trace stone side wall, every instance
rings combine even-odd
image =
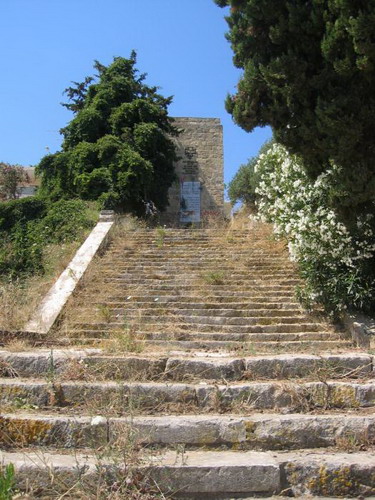
[[[175,139],[177,147],[177,154],[180,159],[176,164],[176,172],[178,180],[170,189],[169,194],[170,205],[167,209],[166,214],[169,221],[177,223],[180,221],[181,187],[184,182],[200,182],[200,203],[201,207],[200,219],[204,221],[208,217],[214,215],[222,215],[224,210],[223,150],[223,129],[219,118],[197,118],[179,117],[174,119],[174,126],[181,131],[180,135]]]

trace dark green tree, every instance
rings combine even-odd
[[[226,107],[238,124],[247,131],[251,131],[257,126],[271,125],[276,140],[286,146],[288,150],[301,156],[308,174],[315,179],[332,161],[343,168],[337,181],[338,189],[331,202],[348,213],[371,208],[375,196],[375,2],[371,0],[214,0],[221,7],[230,6],[230,11],[227,20],[230,30],[227,36],[234,52],[234,64],[244,70],[236,94],[227,96]]]
[[[141,213],[143,209],[142,199],[152,199],[161,211],[168,205],[167,192],[175,177],[174,171],[175,149],[171,136],[177,133],[167,112],[172,97],[166,98],[160,95],[157,87],[149,87],[144,83],[145,75],[139,75],[136,67],[136,55],[134,51],[129,59],[116,57],[111,65],[105,66],[96,61],[94,67],[98,74],[94,77],[88,77],[81,83],[73,82],[73,86],[65,90],[70,102],[63,105],[71,110],[75,115],[68,125],[61,130],[64,139],[61,151],[45,156],[36,169],[42,178],[40,194],[54,200],[62,198],[78,197],[89,200],[100,199],[106,208],[116,206],[134,213]]]

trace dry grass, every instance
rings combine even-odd
[[[81,243],[80,241],[62,245],[50,245],[45,249],[44,256],[44,262],[46,271],[43,276],[35,276],[12,282],[0,282],[0,329],[8,331],[14,331],[21,330],[53,283],[68,265]]]
[[[118,293],[118,284],[109,280],[103,280],[103,265],[111,261],[112,255],[109,248],[109,251],[94,258],[92,263],[82,279],[77,290],[70,299],[64,309],[64,315],[57,331],[55,335],[61,336],[61,333],[74,337],[75,333],[75,324],[82,322],[86,322],[86,318],[91,322],[98,322],[111,323],[111,310],[105,303]],[[123,253],[125,259],[136,250],[136,242],[131,238],[129,238],[129,232],[133,231],[137,226],[138,222],[134,219],[129,217],[125,217],[120,219],[111,234],[111,245]],[[92,297],[96,297],[100,298],[100,302],[92,303]]]
[[[338,450],[347,452],[348,453],[352,453],[362,451],[366,451],[373,448],[375,445],[375,441],[374,437],[370,437],[368,431],[360,431],[355,433],[353,432],[347,432],[335,438],[335,446]]]
[[[6,347],[7,351],[12,352],[21,352],[29,350],[32,348],[32,343],[26,339],[18,338],[16,337],[8,342],[7,341]]]
[[[73,466],[76,462],[76,475],[64,473],[50,466],[46,457],[47,448],[41,446],[32,450],[28,447],[22,430],[30,432],[28,424],[13,424],[5,419],[2,423],[2,439],[8,449],[14,449],[20,452],[34,464],[35,472],[29,475],[15,473],[15,486],[13,490],[14,495],[8,498],[28,500],[41,499],[59,499],[120,500],[124,499],[131,500],[165,500],[170,497],[162,493],[160,489],[151,476],[152,466],[158,464],[160,451],[147,451],[142,444],[147,436],[141,436],[131,423],[117,424],[115,433],[100,446],[91,445],[83,450],[77,449],[70,454]],[[90,457],[96,466],[88,476],[81,462],[83,457]],[[38,432],[45,432],[42,422],[39,427],[34,423],[33,431],[37,437]]]

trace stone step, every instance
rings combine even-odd
[[[177,308],[175,304],[168,307],[168,304],[162,304],[158,303],[151,307],[134,307],[130,303],[128,307],[123,307],[124,303],[119,307],[112,307],[107,304],[108,312],[114,315],[126,315],[130,317],[137,315],[156,317],[161,315],[165,317],[166,321],[171,320],[170,316],[184,316],[204,318],[204,317],[227,318],[247,318],[253,322],[257,320],[266,319],[271,320],[274,318],[289,318],[298,319],[298,321],[305,321],[309,319],[307,315],[299,308],[290,309],[284,308],[258,308],[254,309],[242,308],[226,308],[222,307],[210,308],[206,304],[202,303],[200,308],[186,308],[185,304]]]
[[[112,278],[105,274],[102,281],[107,282],[110,280],[112,282],[125,282],[129,284],[136,283],[142,283],[146,286],[152,286],[155,282],[162,281],[167,285],[170,284],[176,287],[192,287],[197,288],[203,278],[193,276],[188,278],[177,276],[173,278],[168,274],[156,274],[153,276],[147,276],[129,277],[118,275],[116,272]],[[302,283],[301,280],[297,279],[282,278],[278,279],[276,283],[272,284],[264,284],[262,283],[272,281],[271,277],[263,281],[263,277],[257,279],[249,276],[248,278],[244,277],[240,279],[227,277],[221,278],[216,278],[221,281],[215,282],[213,277],[211,281],[204,281],[204,285],[219,286],[224,286],[229,289],[235,286],[243,286],[256,285],[263,286],[267,289],[278,289],[278,287],[294,286]]]
[[[375,452],[335,453],[329,450],[310,450],[286,452],[187,451],[167,451],[163,454],[144,455],[140,458],[137,466],[132,468],[118,455],[99,458],[95,453],[82,453],[66,454],[50,451],[40,452],[31,450],[26,453],[0,451],[0,461],[5,464],[13,463],[15,468],[16,487],[22,491],[37,490],[40,495],[54,493],[53,498],[63,495],[68,491],[73,498],[89,497],[89,493],[100,491],[99,485],[116,483],[117,487],[122,489],[122,498],[127,498],[137,492],[137,485],[134,481],[134,474],[138,479],[138,487],[146,493],[149,485],[149,490],[156,492],[152,488],[156,483],[160,493],[182,499],[229,498],[259,495],[265,497],[287,492],[291,495],[303,498],[310,498],[311,494],[340,497],[367,496],[375,494]]]
[[[198,248],[200,256],[214,259],[218,256],[223,256],[229,260],[234,256],[240,256],[244,258],[253,258],[259,256],[261,262],[270,259],[276,259],[283,256],[286,257],[286,262],[290,263],[287,258],[289,252],[285,249],[279,249],[273,250],[260,245],[258,240],[254,245],[249,242],[241,242],[237,244],[225,245],[216,243],[193,241],[175,245],[171,242],[161,245],[159,240],[151,240],[153,241],[137,244],[134,242],[131,247],[126,248],[114,247],[108,251],[110,254],[118,257],[122,254],[134,256],[137,250],[141,256],[160,255],[170,255],[179,257],[186,253],[188,258],[197,258],[198,254],[194,254],[194,250]]]
[[[241,380],[301,378],[310,379],[318,377],[335,378],[370,378],[375,376],[374,356],[353,352],[341,354],[303,355],[285,355],[238,357],[215,357],[202,353],[195,357],[183,357],[162,353],[150,355],[143,353],[136,355],[109,355],[99,349],[78,350],[70,349],[45,349],[15,353],[4,350],[0,351],[0,376],[9,378],[30,377],[35,378],[46,377],[72,380],[74,375],[79,378],[88,380],[93,378],[114,380],[133,379],[168,379],[176,381],[194,379]]]
[[[226,304],[230,307],[242,304],[246,307],[269,307],[277,306],[281,307],[290,305],[290,307],[299,306],[298,302],[292,300],[293,294],[286,295],[282,294],[278,294],[273,297],[258,296],[248,297],[243,294],[237,296],[232,294],[228,295],[224,293],[218,294],[209,293],[204,297],[208,304]],[[149,292],[146,294],[135,293],[129,296],[125,292],[121,295],[112,294],[105,300],[117,302],[141,302],[148,303],[157,301],[164,302],[195,303],[204,299],[196,295],[180,295],[176,289],[173,295],[167,293]],[[91,293],[87,292],[80,295],[84,299],[92,298]]]
[[[142,340],[140,341],[126,338],[122,350],[124,352],[128,352],[159,351],[163,350],[168,353],[173,349],[194,353],[194,351],[201,350],[207,351],[211,350],[214,353],[223,353],[227,352],[237,354],[246,355],[274,353],[321,353],[325,351],[334,352],[341,352],[349,350],[353,347],[351,342],[345,341],[297,341],[275,342],[247,342],[203,341],[163,340]],[[97,347],[101,348],[104,344],[111,352],[118,345],[118,341],[110,338],[92,337],[88,335],[75,337],[73,333],[70,337],[63,337],[55,342],[51,341],[49,345],[56,347],[66,346]],[[47,344],[39,343],[35,345],[43,346]]]
[[[41,408],[46,409],[73,408],[75,413],[108,414],[112,412],[117,416],[146,413],[153,414],[167,412],[174,414],[198,412],[241,413],[252,410],[285,410],[289,412],[308,412],[319,409],[350,409],[375,407],[375,381],[354,382],[350,381],[294,382],[289,380],[254,382],[233,382],[229,384],[218,384],[200,383],[196,384],[169,382],[84,382],[80,381],[68,382],[47,382],[43,380],[14,379],[0,378],[0,401],[3,406],[3,411],[13,411],[18,408]]]
[[[326,330],[323,326],[316,323],[292,323],[286,324],[277,323],[269,325],[252,325],[254,326],[230,325],[200,324],[192,323],[191,324],[174,322],[171,326],[170,322],[166,322],[170,333],[178,332],[207,333],[211,332],[218,333],[232,333],[236,334],[255,333],[274,333],[278,334],[287,333],[298,333],[314,332],[327,333],[327,335],[334,335],[335,339],[335,334]],[[75,331],[83,330],[88,331],[113,331],[126,333],[128,328],[124,321],[113,321],[109,322],[85,323],[75,323],[70,326]],[[131,325],[138,333],[159,332],[165,333],[166,327],[158,323],[145,323],[140,320],[139,325],[135,324]]]
[[[188,268],[201,270],[207,266],[210,269],[217,270],[217,266],[220,262],[220,270],[236,270],[240,269],[254,272],[260,269],[266,270],[270,269],[292,271],[296,271],[296,267],[292,264],[285,263],[285,258],[281,258],[277,260],[268,260],[260,263],[257,259],[236,262],[235,259],[222,258],[210,259],[190,259],[187,263],[182,255],[179,263],[179,267],[185,263],[185,267]],[[172,257],[163,261],[161,259],[151,260],[146,258],[144,262],[140,256],[137,258],[129,258],[125,259],[120,257],[115,261],[118,263],[120,271],[125,271],[129,269],[148,270],[155,267],[168,270],[175,269],[176,263]],[[102,261],[105,267],[109,266],[115,260],[107,258]]]
[[[156,280],[151,284],[144,283],[144,281],[137,282],[132,285],[125,280],[119,279],[115,279],[111,280],[103,277],[103,283],[111,283],[111,289],[115,290],[118,286],[130,291],[134,290],[139,292],[144,291],[145,294],[158,292],[159,290],[163,290],[176,293],[176,289],[180,289],[180,293],[188,294],[189,291],[193,291],[198,294],[210,296],[218,294],[222,292],[226,293],[231,292],[237,296],[250,296],[254,295],[258,296],[261,294],[266,297],[267,295],[276,296],[280,293],[284,293],[286,296],[295,297],[294,290],[287,284],[276,284],[267,285],[258,283],[260,282],[255,283],[251,286],[240,286],[236,284],[228,284],[224,285],[218,284],[205,284],[205,288],[190,284],[179,287],[176,283],[167,283],[164,281]]]
[[[222,284],[222,282],[235,284],[260,282],[280,284],[287,283],[294,285],[302,282],[301,281],[294,273],[287,273],[283,271],[271,271],[268,273],[264,271],[256,272],[243,271],[243,272],[225,274],[225,272],[194,271],[188,268],[169,270],[160,270],[156,267],[151,270],[138,271],[129,268],[128,272],[117,270],[112,263],[111,268],[107,269],[103,267],[102,271],[103,275],[106,279],[120,279],[129,281],[130,284],[135,280],[141,280],[147,283],[157,280],[175,281],[182,284],[189,284],[194,283],[201,284]]]
[[[264,345],[270,344],[282,346],[285,342],[293,343],[317,341],[332,342],[340,342],[344,340],[338,335],[315,332],[285,333],[209,333],[203,332],[199,333],[181,332],[134,332],[128,333],[123,331],[115,332],[99,330],[81,330],[77,329],[70,332],[71,338],[80,339],[88,338],[97,339],[111,339],[121,340],[121,338],[134,340],[147,341],[162,341],[171,342],[175,341],[198,342],[228,342],[230,347],[232,342],[234,348],[236,343],[246,342],[248,346],[253,343]]]
[[[222,251],[216,249],[214,252],[210,249],[200,250],[199,254],[193,249],[164,249],[160,251],[156,249],[149,251],[139,248],[130,251],[122,250],[116,251],[108,251],[102,258],[101,262],[115,262],[123,265],[129,263],[152,263],[156,264],[181,263],[198,263],[202,264],[219,263],[230,263],[234,264],[237,262],[243,266],[247,262],[256,262],[258,259],[265,263],[271,263],[282,264],[283,261],[287,267],[291,266],[290,262],[286,254],[273,254],[275,253],[266,254],[262,251],[257,251],[249,249],[242,251],[233,249]]]
[[[249,343],[253,342],[262,343],[276,342],[280,343],[287,342],[314,341],[343,341],[338,334],[331,334],[324,332],[276,333],[239,333],[183,332],[163,332],[131,331],[131,333],[124,331],[113,332],[109,330],[79,329],[72,329],[71,333],[74,338],[82,338],[87,337],[99,339],[110,339],[112,338],[121,339],[121,336],[137,340],[186,341],[198,341],[205,342],[209,341],[240,342],[245,342]]]
[[[16,413],[4,414],[0,417],[0,447],[8,449],[14,449],[26,447],[58,447],[64,449],[96,448],[106,446],[115,447],[122,435],[131,434],[138,445],[155,445],[162,446],[183,445],[189,447],[221,447],[245,450],[291,450],[311,448],[337,447],[351,451],[370,448],[375,444],[375,416],[359,409],[356,413],[328,413],[309,415],[294,414],[284,415],[268,413],[245,415],[187,415],[118,417],[53,415],[26,413],[22,411]]]
[[[198,242],[202,244],[216,244],[220,246],[225,244],[240,243],[250,243],[253,241],[259,241],[259,233],[252,233],[252,237],[250,239],[249,234],[238,234],[233,236],[219,235],[196,234],[186,235],[175,233],[175,234],[167,232],[160,234],[154,232],[151,234],[134,234],[131,241],[142,242],[158,242],[162,241],[165,243],[193,243]]]
[[[196,297],[203,296],[209,299],[223,297],[228,297],[228,293],[235,300],[245,297],[250,300],[257,299],[265,301],[268,297],[271,301],[289,299],[295,299],[295,294],[294,290],[287,286],[267,287],[258,285],[245,289],[242,287],[228,286],[227,288],[217,285],[210,287],[199,288],[194,286],[184,287],[183,290],[178,287],[164,284],[154,284],[152,288],[138,284],[134,287],[130,287],[126,282],[115,282],[107,281],[111,284],[110,293],[117,294],[123,290],[124,296],[127,297],[131,291],[135,295],[143,293],[143,297],[165,295],[169,296],[172,294],[182,296],[189,296],[189,292],[194,293]]]
[[[149,308],[155,309],[160,308],[160,304],[172,306],[179,309],[218,310],[222,309],[233,310],[267,310],[293,310],[299,313],[303,311],[297,302],[287,302],[283,301],[275,302],[250,302],[252,301],[244,302],[238,301],[229,302],[219,301],[213,302],[201,300],[199,303],[196,296],[189,297],[173,296],[159,298],[155,297],[144,297],[139,295],[133,296],[114,297],[95,303],[96,307],[108,307],[112,309],[119,308],[126,305],[137,310],[143,310]]]
[[[275,334],[269,333],[238,334],[230,333],[193,333],[185,332],[171,333],[173,334],[162,332],[141,332],[137,334],[141,339],[148,340],[195,340],[206,341],[210,340],[217,341],[242,342],[280,342],[293,341],[297,342],[302,341],[333,340],[343,340],[337,335],[332,335],[325,333],[305,332],[297,333],[279,333]]]
[[[166,341],[160,340],[147,340],[140,343],[140,349],[143,345],[146,348],[158,347],[168,352],[169,349],[194,350],[207,350],[218,351],[225,350],[231,352],[236,352],[240,351],[252,354],[258,353],[281,352],[285,353],[302,352],[321,352],[325,350],[347,349],[353,346],[351,342],[335,340],[336,341],[302,341],[296,341],[274,342],[269,341],[263,342],[244,342],[240,343],[221,341],[182,341],[170,340]]]
[[[181,263],[187,262],[192,265],[200,266],[203,264],[212,265],[220,262],[224,265],[235,265],[237,263],[246,267],[253,267],[274,265],[277,267],[285,265],[286,268],[297,269],[296,265],[287,259],[285,254],[277,254],[252,251],[241,252],[237,255],[234,249],[212,252],[204,252],[204,255],[194,253],[194,247],[189,252],[186,259],[186,254],[183,250],[174,252],[173,250],[167,251],[161,251],[155,250],[151,253],[141,249],[139,252],[130,254],[125,251],[121,251],[117,252],[109,251],[102,256],[101,261],[105,263],[115,260],[122,266],[132,265],[137,266],[162,265],[168,265],[177,261]]]
[[[309,318],[302,316],[277,316],[273,317],[269,316],[232,317],[223,317],[218,315],[212,316],[182,314],[157,316],[154,312],[151,312],[148,317],[145,313],[141,320],[146,322],[147,317],[151,318],[153,323],[170,323],[175,317],[175,320],[188,324],[235,326],[241,326],[264,325],[287,324],[289,325],[307,323]],[[130,319],[139,317],[135,311],[134,314],[126,313],[126,317]]]
[[[176,274],[187,274],[190,272],[196,275],[204,275],[210,273],[220,272],[228,276],[235,275],[233,276],[259,275],[266,274],[270,276],[274,275],[279,276],[298,276],[294,267],[282,266],[282,263],[276,265],[260,266],[256,268],[253,266],[243,265],[239,262],[223,262],[219,258],[216,262],[208,263],[201,260],[199,264],[195,265],[191,264],[190,261],[173,262],[169,259],[164,263],[162,262],[145,265],[141,258],[136,265],[123,259],[121,263],[120,259],[116,264],[116,271],[123,273],[130,273],[134,272],[143,273],[153,273],[157,268],[161,272]],[[114,261],[112,260],[107,262],[103,262],[102,267],[104,271],[108,273],[114,270],[111,266]]]

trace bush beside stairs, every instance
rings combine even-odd
[[[116,237],[67,308],[59,328],[43,344],[30,349],[4,345],[0,352],[0,421],[1,463],[14,463],[17,488],[41,498],[121,498],[137,499],[166,498],[220,499],[273,496],[318,497],[369,497],[375,494],[375,411],[374,355],[356,349],[346,337],[322,317],[305,313],[295,300],[295,288],[300,281],[281,244],[271,240],[269,229],[260,224],[250,229],[136,229]]]

